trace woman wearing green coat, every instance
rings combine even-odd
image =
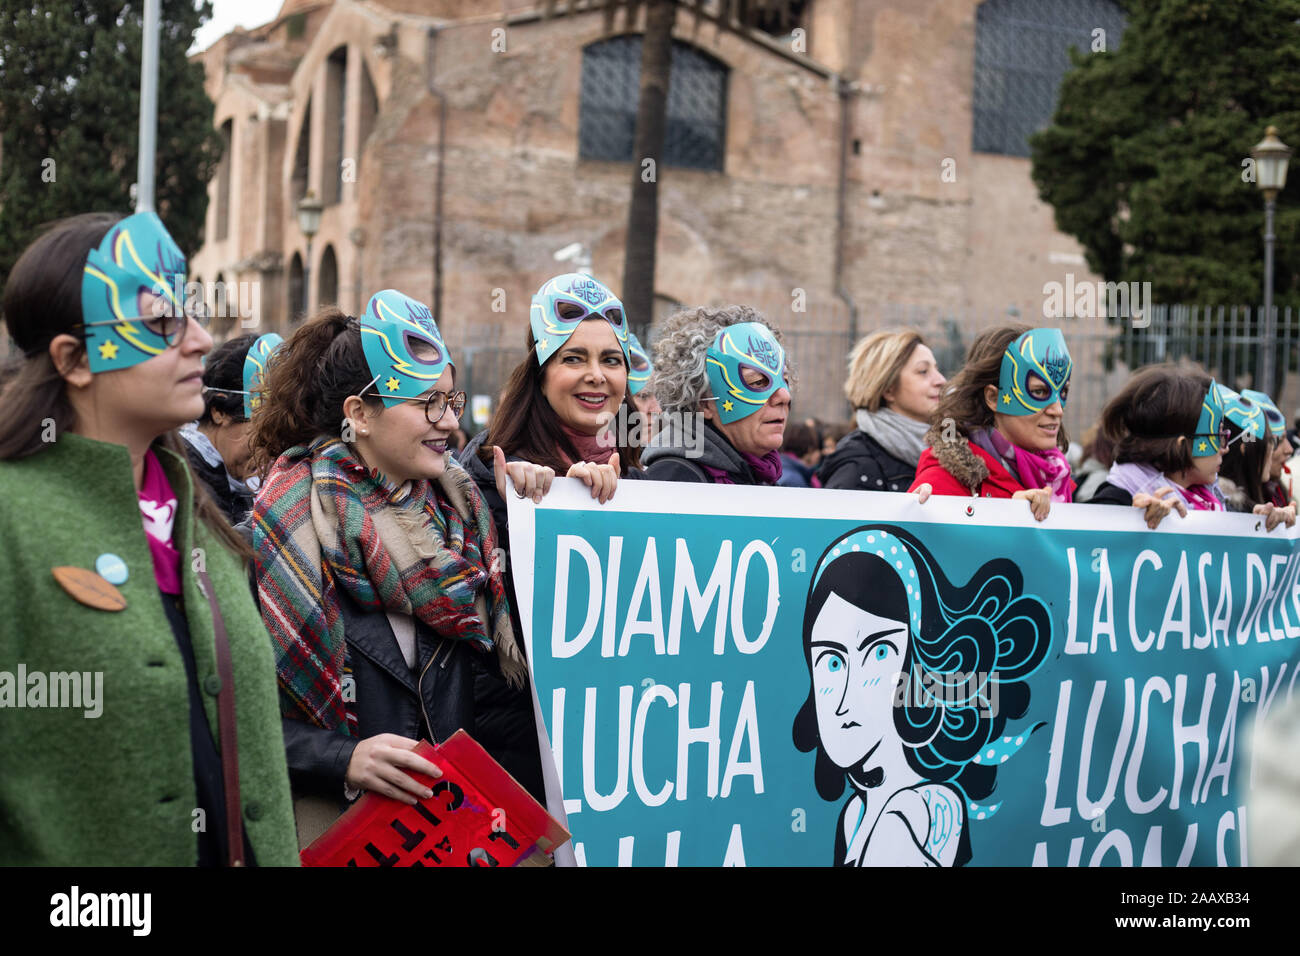
[[[0,865],[296,865],[297,853],[270,642],[248,588],[245,562],[250,554],[194,480],[174,431],[203,412],[201,359],[213,343],[199,320],[184,309],[184,258],[154,213],[126,217],[96,214],[62,220],[40,236],[15,264],[4,291],[4,319],[24,357],[0,396],[0,709]]]

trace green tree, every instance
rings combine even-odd
[[[1283,140],[1300,141],[1300,0],[1128,0],[1128,24],[1118,50],[1102,53],[1073,52],[1074,67],[1064,78],[1052,124],[1031,139],[1033,177],[1042,198],[1054,207],[1057,226],[1083,244],[1090,269],[1110,281],[1150,281],[1155,303],[1258,305],[1262,300],[1263,200],[1244,161],[1269,124],[1278,126]],[[1300,184],[1294,183],[1278,197],[1275,302],[1279,306],[1300,306]]]
[[[0,281],[4,280],[19,254],[45,222],[89,211],[132,212],[130,188],[137,178],[138,120],[143,4],[95,0],[0,0]],[[204,90],[204,67],[186,58],[195,30],[212,14],[208,0],[162,0],[158,98],[156,208],[181,248],[188,253],[200,246],[207,203],[207,184],[220,157],[221,140],[213,128],[213,104]]]

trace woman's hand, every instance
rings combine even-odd
[[[924,505],[932,493],[932,486],[928,483],[923,483],[917,486],[913,493],[917,495],[917,504]]]
[[[1149,528],[1155,529],[1166,516],[1176,510],[1182,518],[1186,518],[1188,512],[1185,504],[1171,486],[1164,486],[1153,494],[1141,492],[1133,496],[1132,507],[1145,509],[1144,517]],[[1167,498],[1170,494],[1175,497]]]
[[[1296,521],[1296,507],[1294,503],[1280,508],[1271,503],[1256,505],[1253,510],[1253,514],[1266,516],[1265,530],[1270,532],[1282,522],[1289,528],[1294,526]]]
[[[431,796],[433,791],[404,772],[410,770],[433,778],[442,777],[442,771],[434,764],[412,752],[419,742],[399,735],[386,733],[363,739],[355,746],[344,780],[350,787],[381,794],[409,805]]]
[[[1038,521],[1043,521],[1049,514],[1051,502],[1051,488],[1049,484],[1040,489],[1031,489],[1014,492],[1012,499],[1021,499],[1028,500],[1034,517]]]
[[[539,503],[550,488],[555,473],[552,468],[521,461],[507,463],[503,452],[499,446],[493,446],[495,484],[499,494],[504,498],[506,494],[506,476],[508,475],[513,483],[519,498],[532,498],[535,503]]]
[[[618,482],[620,467],[618,452],[613,452],[607,465],[588,462],[579,462],[572,465],[565,476],[580,479],[591,488],[592,496],[602,504],[613,497]]]

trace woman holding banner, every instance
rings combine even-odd
[[[964,366],[950,384],[934,412],[926,439],[929,445],[919,459],[916,476],[909,490],[919,492],[922,503],[931,494],[1027,499],[1036,520],[1045,520],[1052,502],[1071,502],[1074,486],[1063,450],[1069,446],[1063,427],[1064,404],[1068,396],[1072,362],[1060,329],[1004,327],[988,330],[973,342]]]
[[[931,415],[938,406],[946,379],[938,368],[933,353],[916,330],[878,330],[860,341],[850,355],[849,374],[843,391],[856,410],[857,429],[840,442],[836,451],[824,460],[817,471],[823,487],[877,491],[906,491],[912,484],[925,441]]]
[[[1278,506],[1269,499],[1267,485],[1270,479],[1270,470],[1280,444],[1279,437],[1271,433],[1263,402],[1268,398],[1260,393],[1239,393],[1220,385],[1218,389],[1224,406],[1224,419],[1230,436],[1219,470],[1219,485],[1229,511],[1266,515],[1266,529],[1270,531],[1283,521],[1289,527],[1294,525],[1296,516],[1295,505]]]
[[[666,413],[665,425],[644,453],[648,479],[743,485],[775,485],[782,475],[781,448],[795,384],[779,331],[759,313],[743,305],[720,308],[694,308],[677,313],[669,321],[656,346],[655,392]]]
[[[1173,510],[1185,517],[1189,510],[1225,511],[1224,497],[1217,484],[1217,475],[1229,437],[1220,389],[1206,373],[1165,364],[1140,368],[1102,411],[1101,431],[1114,446],[1114,460],[1107,477],[1089,503],[1130,506],[1142,509],[1149,527],[1155,528]]]
[[[199,316],[184,309],[185,259],[155,213],[82,215],[56,223],[27,248],[9,274],[3,302],[5,322],[23,357],[0,402],[0,630],[0,669],[20,668],[50,684],[76,678],[74,700],[36,710],[7,710],[0,722],[0,864],[83,866],[297,865],[297,854],[274,680],[271,644],[246,585],[247,546],[231,529],[190,469],[175,429],[203,413],[202,359],[213,344]]]
[[[428,307],[393,289],[372,296],[360,321],[330,308],[297,329],[270,366],[265,403],[254,419],[254,461],[268,475],[257,497],[252,524],[261,611],[273,638],[285,715],[282,734],[298,796],[299,825],[300,839],[307,843],[361,790],[374,791],[412,805],[429,792],[405,771],[439,776],[436,766],[410,752],[422,736],[437,744],[459,728],[475,734],[472,662],[480,662],[522,687],[526,668],[511,616],[491,515],[473,479],[449,458],[447,442],[465,405],[465,394],[455,390],[455,367]],[[541,491],[550,481],[549,469],[518,462],[508,469],[517,487]]]
[[[630,371],[644,387],[622,303],[605,284],[583,274],[564,274],[546,281],[532,300],[526,342],[527,354],[509,377],[490,428],[473,438],[458,457],[478,486],[493,515],[506,556],[504,564],[508,584],[514,589],[508,557],[509,541],[508,508],[493,475],[504,463],[526,460],[545,467],[546,483],[535,488],[515,484],[521,496],[540,500],[555,473],[582,480],[601,504],[613,496],[620,477],[639,478],[639,447],[634,435],[647,423],[633,405]],[[540,801],[545,801],[531,691],[512,688],[495,675],[483,670],[476,676],[474,689],[480,741],[506,769]],[[516,616],[516,633],[523,634]]]
[[[951,583],[928,549],[909,532],[887,525],[867,525],[839,537],[824,551],[814,571],[804,612],[803,639],[811,689],[792,726],[796,748],[815,752],[814,779],[819,794],[828,801],[839,800],[847,783],[850,795],[840,815],[834,841],[835,866],[961,866],[973,858],[968,822],[991,817],[1001,805],[977,803],[992,795],[998,768],[1022,747],[1042,722],[1012,732],[1007,719],[1024,717],[1030,703],[1027,679],[1049,655],[1053,630],[1048,606],[1036,596],[1023,594],[1021,570],[1007,558],[988,561],[963,586]]]

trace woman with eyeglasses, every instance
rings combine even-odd
[[[555,474],[578,478],[590,488],[592,497],[602,504],[613,496],[620,478],[639,478],[639,449],[632,439],[638,421],[629,385],[629,370],[633,368],[629,330],[621,302],[606,285],[585,274],[565,274],[545,281],[531,302],[526,354],[507,381],[489,428],[470,441],[459,457],[489,504],[505,550],[508,579],[509,526],[505,494],[494,480],[494,461],[497,472],[505,462],[525,461],[544,466],[541,483],[515,483],[516,494],[540,501]],[[540,801],[544,796],[531,691],[512,688],[486,671],[476,679],[480,740],[493,756]]]
[[[439,768],[411,752],[421,737],[438,744],[460,728],[477,737],[473,696],[474,661],[521,687],[526,669],[510,611],[491,514],[472,478],[448,456],[448,443],[465,405],[465,393],[456,389],[456,368],[428,307],[393,289],[372,296],[360,321],[334,309],[324,310],[295,331],[276,354],[253,426],[254,466],[266,476],[251,516],[258,596],[273,641],[284,710],[283,733],[296,800],[300,840],[311,841],[363,790],[412,804],[430,792],[404,771],[439,776]],[[503,488],[506,470],[519,487],[540,488],[548,482],[538,466],[516,462],[496,476]]]
[[[252,475],[250,437],[252,412],[260,403],[260,393],[266,364],[274,350],[283,340],[279,334],[269,333],[259,337],[251,334],[226,341],[209,355],[204,371],[204,411],[196,423],[187,424],[181,431],[192,467],[232,525],[239,525],[252,509],[256,480]]]
[[[1224,511],[1225,501],[1216,479],[1231,434],[1224,423],[1224,408],[1220,388],[1203,371],[1182,369],[1168,363],[1140,368],[1104,408],[1100,421],[1102,435],[1114,445],[1113,462],[1106,479],[1088,503],[1128,506],[1142,509],[1148,526],[1154,528],[1174,510],[1184,518],[1190,510]]]
[[[156,214],[84,215],[56,222],[27,248],[9,274],[2,305],[10,334],[25,356],[0,405],[0,673],[27,672],[23,709],[7,700],[0,721],[0,865],[119,866],[297,865],[297,854],[270,642],[246,583],[247,545],[230,529],[188,466],[175,430],[203,412],[202,357],[213,347],[209,334],[183,310],[184,258]]]

